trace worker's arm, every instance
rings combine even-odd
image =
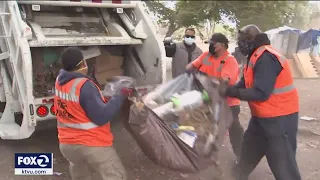
[[[222,67],[221,72],[221,78],[222,78],[229,81],[231,85],[234,85],[238,78],[239,68],[239,66],[235,58],[233,57],[229,57],[225,62]]]
[[[176,44],[174,43],[172,44],[165,44],[166,57],[173,57],[176,52]]]
[[[251,101],[264,101],[268,99],[273,91],[277,76],[278,76],[282,69],[282,68],[279,62],[275,56],[268,52],[264,52],[262,56],[260,58],[255,65],[254,70],[254,84],[252,88],[243,88],[229,87],[227,90],[226,94],[227,96],[239,98],[240,100]]]
[[[191,62],[186,66],[186,70],[192,70],[194,68],[198,69],[200,68],[202,64],[202,60],[208,55],[208,52],[204,52],[206,53],[202,53],[198,58]]]
[[[234,88],[235,87],[238,88],[245,88],[245,85],[244,76],[242,76],[239,82],[235,84]]]
[[[114,118],[121,108],[124,101],[124,97],[121,95],[116,95],[114,96],[106,103],[103,101],[99,91],[95,85],[92,82],[88,81],[82,86],[80,94],[80,104],[86,113],[86,114],[91,121],[96,124],[100,126],[105,124],[109,122],[114,119]]]

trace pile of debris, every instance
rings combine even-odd
[[[59,60],[61,52],[63,51],[64,47],[51,47],[49,48],[33,48],[32,52],[33,70],[34,96],[38,98],[52,96],[54,95],[54,90],[56,78],[62,66]],[[106,83],[108,78],[115,76],[119,76],[123,75],[123,71],[122,67],[124,55],[123,54],[124,49],[118,46],[116,51],[113,47],[101,46],[99,47],[82,47],[82,51],[84,56],[84,60],[86,60],[88,65],[88,75],[101,89]],[[109,52],[117,52],[117,54],[112,54]]]
[[[192,85],[193,77],[181,76],[172,81],[176,82],[167,87],[164,87],[162,91],[160,88],[146,96],[144,103],[151,108],[153,112],[163,119],[166,124],[174,130],[179,138],[185,143],[195,150],[198,155],[205,156],[210,154],[210,147],[217,136],[218,119],[214,119],[209,97],[207,92],[204,89],[200,90],[195,90],[198,88],[193,88],[193,83]],[[171,95],[164,90],[170,87],[179,91],[173,91]],[[182,89],[177,89],[177,87],[182,88],[183,84],[187,85]],[[165,94],[160,93],[165,91]]]

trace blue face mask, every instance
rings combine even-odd
[[[184,40],[184,42],[188,45],[192,45],[195,41],[195,39],[190,37],[189,38],[185,37]]]

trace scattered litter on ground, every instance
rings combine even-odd
[[[302,120],[309,121],[317,120],[315,118],[306,116],[303,116],[299,118]]]
[[[56,172],[52,173],[56,176],[59,176],[63,174],[59,172],[58,172]]]
[[[307,145],[311,147],[316,149],[318,147],[316,145],[311,142],[306,142]]]

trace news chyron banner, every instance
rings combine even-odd
[[[15,175],[53,175],[53,153],[15,153]]]

